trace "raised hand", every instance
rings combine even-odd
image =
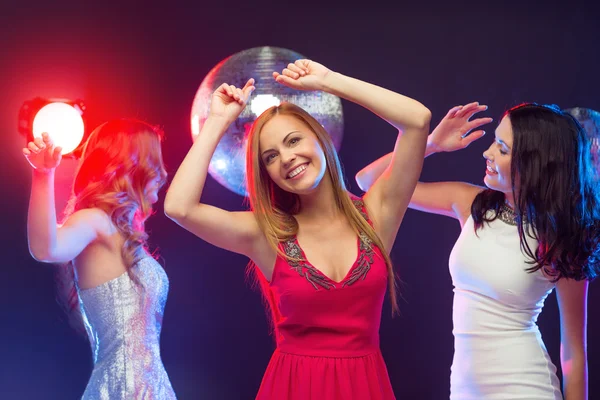
[[[240,114],[244,109],[251,94],[255,90],[254,79],[249,79],[242,89],[236,87],[225,83],[218,87],[213,94],[209,114],[209,116],[223,118],[229,122],[233,122]]]
[[[493,121],[493,119],[488,117],[471,120],[469,119],[478,113],[487,110],[487,106],[481,105],[477,102],[473,102],[464,106],[457,106],[452,108],[428,137],[428,146],[431,146],[437,152],[449,152],[465,148],[476,140],[484,136],[485,132],[484,130],[471,131],[480,127]]]
[[[281,73],[273,72],[273,76],[277,82],[294,89],[303,90],[323,90],[324,86],[324,81],[331,72],[328,68],[314,61],[305,59],[301,59],[287,65],[287,66]]]
[[[47,172],[56,168],[60,163],[62,158],[61,147],[55,147],[51,139],[47,133],[43,133],[41,138],[36,138],[32,141],[28,143],[27,147],[23,149],[23,154],[31,166],[35,169],[41,172]]]

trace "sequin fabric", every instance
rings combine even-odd
[[[150,257],[145,257],[132,267],[132,272],[140,283],[134,283],[126,273],[95,288],[79,290],[80,307],[92,349],[94,367],[82,400],[116,400],[123,399],[164,400],[177,399],[161,360],[159,342],[163,316],[169,285],[167,275],[157,261]]]

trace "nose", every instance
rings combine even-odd
[[[296,157],[296,155],[291,151],[285,151],[287,152],[282,152],[281,155],[282,162],[284,167],[288,167],[290,165],[295,161]]]
[[[487,150],[483,152],[483,158],[489,161],[493,162],[494,160],[494,158],[492,154],[491,147],[487,149]]]

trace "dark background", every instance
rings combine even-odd
[[[1,253],[3,257],[0,296],[0,397],[7,399],[76,399],[83,391],[92,368],[88,342],[69,327],[55,299],[52,266],[37,263],[27,254],[26,215],[31,171],[19,151],[25,141],[16,131],[16,118],[21,103],[36,96],[84,98],[88,106],[88,129],[111,118],[133,116],[164,125],[167,135],[163,154],[172,176],[191,143],[189,125],[190,107],[199,84],[213,66],[231,54],[255,46],[277,46],[294,50],[339,72],[375,83],[418,99],[431,109],[435,126],[450,107],[476,100],[491,106],[486,114],[498,119],[506,108],[524,101],[555,103],[564,108],[579,106],[600,110],[598,7],[591,1],[516,3],[396,2],[384,7],[371,2],[329,4],[301,2],[257,3],[233,1],[154,5],[140,2],[97,5],[37,1],[4,1],[0,7],[0,119],[2,191]],[[244,273],[246,258],[213,247],[183,230],[164,216],[162,209],[163,190],[156,215],[148,221],[152,245],[160,249],[171,284],[161,340],[163,360],[177,394],[182,399],[249,399],[254,397],[274,346],[258,291],[252,289]],[[398,399],[448,399],[453,340],[451,331],[452,285],[447,266],[449,253],[459,232],[459,223],[447,218],[408,211],[391,254],[403,281],[400,317],[392,319],[386,303],[381,329],[381,346]],[[345,133],[340,154],[351,190],[360,193],[352,177],[361,167],[394,148],[395,131],[366,110],[344,101]],[[484,139],[459,153],[436,155],[426,160],[422,180],[463,180],[481,184],[485,168],[481,155],[492,139],[495,122]],[[588,317],[590,399],[600,398],[600,323],[597,319],[600,295],[592,283]],[[555,294],[549,296],[539,322],[549,352],[558,366],[560,335]],[[230,210],[244,209],[243,199],[208,178],[204,200]],[[65,161],[59,183],[69,181],[69,163]]]

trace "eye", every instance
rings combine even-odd
[[[293,145],[299,142],[301,138],[295,137],[291,139],[290,138],[289,145]]]
[[[270,153],[267,157],[266,156],[264,160],[265,164],[271,163],[270,162],[275,158],[276,154],[274,153]]]
[[[497,145],[499,149],[499,151],[502,155],[506,155],[510,153],[509,152],[505,150],[505,148],[503,144],[499,142],[496,142]]]

